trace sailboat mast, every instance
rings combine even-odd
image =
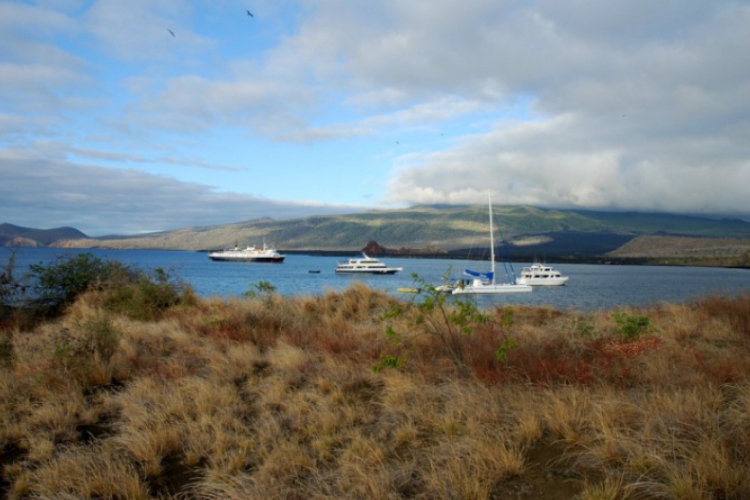
[[[493,285],[495,282],[495,254],[494,235],[493,222],[492,211],[491,196],[488,192],[489,215],[490,229],[490,234],[491,246],[490,244],[491,252],[491,267],[492,277],[491,281]]]

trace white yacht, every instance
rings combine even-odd
[[[285,257],[276,250],[268,247],[267,247],[264,241],[262,249],[257,248],[254,246],[249,246],[243,249],[236,246],[232,249],[227,249],[208,253],[208,257],[212,260],[217,261],[252,262],[265,263],[282,263]]]
[[[494,235],[492,215],[492,207],[491,200],[488,200],[489,206],[489,230],[490,228],[491,271],[484,273],[477,272],[466,269],[463,273],[471,278],[468,280],[462,280],[453,287],[451,291],[453,295],[476,294],[498,294],[528,292],[533,290],[531,286],[523,284],[517,283],[513,273],[509,283],[496,283],[495,278],[495,266]]]
[[[335,270],[336,273],[349,274],[394,274],[404,269],[387,267],[384,263],[377,259],[369,257],[363,252],[362,254],[362,258],[352,258],[345,261],[339,262]]]
[[[539,286],[556,286],[563,285],[568,281],[569,277],[563,275],[557,270],[545,265],[536,262],[530,266],[523,268],[520,276],[517,280],[517,283],[526,285]]]
[[[486,273],[475,273],[467,269],[465,272],[471,279],[463,279],[456,284],[451,290],[451,294],[456,295],[479,294],[494,294],[517,293],[531,292],[534,289],[528,285],[517,283],[496,283],[494,279],[494,271]]]

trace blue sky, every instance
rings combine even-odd
[[[425,203],[484,203],[489,190],[495,202],[562,208],[655,211],[750,218],[750,118],[750,5],[747,1],[545,0],[530,1],[360,0],[277,1],[267,0],[48,0],[44,1],[0,1],[0,217],[0,222],[43,228],[73,226],[91,235],[126,234],[237,222],[262,217],[283,218],[401,207]]]

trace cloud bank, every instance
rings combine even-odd
[[[267,217],[278,219],[304,217],[309,215],[350,213],[363,210],[357,206],[338,206],[313,202],[272,200],[256,195],[220,192],[205,185],[188,183],[131,169],[121,170],[78,164],[68,161],[41,160],[21,158],[0,158],[3,163],[4,180],[0,185],[0,213],[17,225],[41,228],[68,226],[76,227],[90,236],[139,233],[223,224]],[[39,212],[44,214],[43,225],[39,225]]]
[[[264,216],[287,217],[361,209],[365,203],[380,207],[425,203],[484,203],[489,190],[495,202],[567,208],[655,211],[750,217],[746,194],[750,173],[750,4],[735,0],[663,2],[599,0],[473,1],[421,0],[255,2],[252,24],[237,1],[62,0],[54,2],[0,2],[0,199],[1,218],[21,225],[72,225],[93,234],[134,232],[230,222]],[[309,197],[285,201],[268,197],[257,168],[217,155],[227,148],[198,149],[215,138],[221,144],[248,142],[267,149],[256,156],[289,187],[299,178],[309,179]],[[338,181],[340,193],[373,179],[387,179],[374,197],[343,207],[321,187]],[[351,160],[344,171],[301,177],[303,172],[323,168],[332,154],[314,147],[332,143]],[[417,146],[394,150],[394,134],[402,134]],[[306,148],[307,158],[265,154]],[[377,149],[386,138],[392,149]],[[235,141],[222,138],[228,130]]]

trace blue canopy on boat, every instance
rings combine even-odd
[[[481,273],[477,272],[467,269],[463,272],[467,275],[474,277],[483,277],[491,281],[493,279],[494,273],[492,272]]]

